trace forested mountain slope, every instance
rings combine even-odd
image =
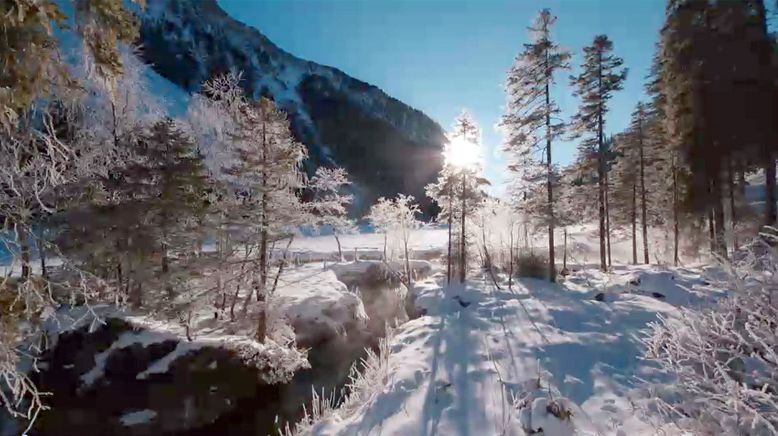
[[[141,43],[144,57],[158,73],[190,92],[196,92],[204,81],[215,75],[232,70],[243,72],[243,88],[253,97],[268,96],[289,113],[295,134],[310,150],[309,170],[321,164],[336,164],[346,168],[354,180],[358,195],[356,209],[365,209],[379,196],[393,196],[400,191],[424,200],[423,187],[432,180],[441,167],[441,149],[445,134],[438,124],[423,113],[389,96],[377,87],[355,79],[336,69],[298,58],[282,50],[256,29],[245,25],[227,15],[214,0],[191,1],[173,0],[149,1],[141,23]]]

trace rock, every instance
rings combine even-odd
[[[137,330],[129,323],[120,319],[108,319],[106,324],[90,333],[86,327],[61,334],[56,346],[41,357],[48,366],[31,375],[38,388],[54,395],[46,398],[46,404],[52,408],[39,416],[31,433],[37,435],[102,435],[133,436],[178,433],[213,426],[213,431],[202,434],[227,434],[239,406],[253,402],[253,408],[266,411],[269,415],[261,419],[270,434],[277,407],[267,406],[279,396],[279,387],[262,382],[258,369],[246,365],[232,350],[213,347],[196,348],[175,358],[164,373],[155,373],[139,378],[139,374],[175,350],[180,341],[163,339],[150,343],[142,342],[111,348],[125,334],[143,334],[144,330]],[[101,376],[90,384],[85,384],[81,376],[93,370],[100,361],[96,358],[101,353],[108,353]],[[246,427],[244,434],[252,434],[254,430]]]
[[[605,294],[601,292],[595,295],[594,298],[596,301],[603,302],[605,301]]]
[[[463,301],[459,295],[457,295],[452,298],[463,308],[465,308],[471,305],[471,302]]]
[[[655,298],[660,299],[664,299],[667,297],[663,294],[658,292],[652,292],[651,295]]]

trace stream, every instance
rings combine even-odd
[[[303,406],[310,408],[313,388],[320,393],[341,395],[352,366],[365,356],[365,348],[375,348],[383,335],[385,322],[392,319],[407,320],[405,294],[396,290],[400,284],[396,274],[385,277],[380,269],[371,267],[361,273],[350,264],[335,274],[352,290],[359,284],[360,294],[369,317],[368,326],[307,345],[310,368],[298,371],[287,384],[269,384],[259,381],[257,370],[244,365],[226,350],[217,348],[203,348],[177,358],[166,373],[138,377],[142,371],[175,349],[177,341],[171,340],[148,344],[135,344],[112,351],[104,363],[104,375],[99,382],[85,388],[82,378],[95,364],[96,356],[110,347],[120,336],[134,327],[117,317],[92,333],[82,329],[61,334],[58,345],[42,359],[41,371],[31,375],[41,390],[54,393],[46,401],[52,408],[40,415],[30,435],[50,436],[73,435],[173,435],[177,436],[216,435],[276,435],[280,426],[297,422],[302,416]],[[153,417],[147,421],[126,425],[127,416],[143,416],[144,413]]]

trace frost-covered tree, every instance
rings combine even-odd
[[[441,210],[438,218],[447,220],[448,226],[448,240],[447,275],[449,283],[452,276],[454,250],[458,261],[459,280],[464,283],[467,266],[467,218],[484,197],[483,186],[490,184],[481,174],[482,170],[480,160],[481,137],[480,130],[470,114],[464,110],[454,122],[452,129],[448,136],[448,142],[444,150],[445,162],[437,180],[426,187],[427,195],[437,203]],[[454,239],[458,239],[457,248],[453,247]]]
[[[371,206],[365,218],[368,220],[373,227],[375,231],[383,234],[383,250],[382,257],[384,261],[388,261],[392,256],[387,252],[388,248],[388,243],[389,233],[391,230],[391,212],[392,204],[391,200],[383,197],[380,197],[375,204]]]
[[[201,144],[201,149],[212,175],[224,186],[220,198],[229,204],[233,212],[231,217],[224,216],[219,228],[239,227],[243,233],[258,240],[257,276],[248,298],[254,293],[260,306],[265,307],[273,288],[269,287],[271,247],[286,240],[288,245],[300,227],[313,223],[313,216],[300,199],[300,191],[308,185],[301,164],[307,156],[307,148],[293,137],[286,114],[266,97],[255,102],[246,98],[240,86],[240,75],[231,73],[210,80],[203,85],[203,94],[195,98],[190,109],[190,123]],[[267,324],[265,309],[260,309],[256,337],[261,341],[265,339]]]
[[[627,74],[627,68],[622,68],[623,60],[613,54],[613,42],[605,35],[597,35],[590,46],[584,47],[583,60],[580,74],[571,78],[576,94],[581,99],[579,110],[573,117],[571,127],[575,138],[584,138],[579,153],[585,156],[596,156],[598,181],[598,200],[600,244],[600,263],[603,270],[607,270],[606,249],[606,239],[607,235],[606,222],[607,169],[608,161],[608,152],[606,148],[605,120],[608,110],[608,103],[615,91],[620,90]]]
[[[411,254],[410,243],[413,232],[422,226],[417,216],[422,214],[412,195],[399,194],[393,199],[379,198],[376,204],[371,207],[366,217],[372,225],[379,229],[389,238],[394,239],[400,244],[403,255],[404,273],[408,290],[412,285],[412,273],[410,265],[410,258]]]
[[[684,0],[672,0],[668,5],[660,39],[658,92],[661,96],[665,128],[685,171],[682,181],[685,194],[684,208],[696,218],[708,220],[711,251],[720,256],[727,256],[727,231],[735,230],[738,214],[734,207],[737,173],[749,168],[762,170],[765,176],[764,224],[772,225],[776,218],[775,156],[777,141],[776,118],[774,38],[770,35],[765,1],[703,2]],[[730,230],[726,224],[726,203],[732,211]]]
[[[348,207],[353,200],[353,196],[342,192],[350,183],[347,172],[341,168],[333,168],[319,167],[309,182],[309,188],[313,193],[313,199],[308,204],[318,226],[326,226],[331,230],[337,243],[339,259],[344,259],[339,235],[356,233],[356,222],[348,216]]]
[[[616,137],[614,151],[616,157],[612,173],[612,186],[616,202],[616,217],[619,222],[631,224],[633,236],[633,262],[637,263],[636,232],[638,217],[640,217],[643,244],[642,251],[643,263],[649,263],[649,243],[648,232],[649,226],[659,224],[663,219],[662,200],[664,192],[669,185],[663,175],[664,171],[659,166],[665,164],[664,150],[661,137],[650,137],[652,120],[645,104],[639,101],[633,114],[628,129],[622,134]]]
[[[69,195],[61,213],[54,217],[53,224],[58,234],[57,243],[71,256],[93,271],[102,271],[100,275],[113,283],[127,295],[131,294],[134,305],[141,305],[145,281],[153,278],[151,259],[159,250],[158,228],[150,221],[153,209],[148,202],[159,198],[161,175],[175,167],[171,162],[164,162],[187,148],[193,153],[187,139],[173,132],[164,139],[160,130],[156,136],[151,131],[155,128],[173,128],[172,123],[165,125],[160,102],[149,90],[145,75],[149,67],[144,64],[129,50],[122,51],[124,70],[123,76],[109,83],[101,79],[88,80],[92,62],[87,58],[78,69],[87,94],[75,117],[79,126],[72,139],[82,144],[94,144],[91,150],[91,167],[104,169],[92,177],[83,178],[75,185],[69,187]]]
[[[120,43],[131,43],[137,38],[137,22],[134,15],[122,0],[74,0],[74,16],[68,17],[62,12],[61,3],[51,0],[8,0],[0,3],[0,29],[4,36],[0,41],[0,57],[3,67],[0,71],[0,125],[7,129],[13,128],[27,113],[36,100],[45,100],[61,92],[60,88],[72,87],[77,84],[62,61],[59,51],[60,41],[54,32],[69,27],[78,33],[88,54],[94,61],[92,73],[102,80],[111,81],[122,73],[123,66],[120,51]],[[141,4],[144,0],[134,1]]]
[[[0,163],[0,220],[3,225],[0,242],[12,256],[12,267],[21,266],[17,277],[6,276],[0,284],[0,369],[2,406],[11,416],[29,419],[32,423],[44,405],[28,374],[19,371],[22,359],[35,358],[42,349],[36,338],[44,323],[58,304],[69,301],[81,301],[89,310],[99,288],[108,291],[99,280],[59,253],[59,249],[49,240],[42,241],[36,228],[61,209],[84,181],[107,175],[111,163],[121,159],[121,153],[112,143],[106,144],[92,136],[92,128],[101,126],[90,107],[94,100],[87,92],[95,82],[114,83],[121,75],[120,43],[133,41],[137,30],[133,15],[121,0],[79,1],[73,19],[85,45],[84,55],[92,68],[82,75],[71,73],[82,69],[68,67],[63,61],[55,31],[65,30],[67,19],[55,2],[46,0],[10,0],[0,4],[0,26],[3,36],[0,40]],[[36,274],[30,262],[32,244],[60,257],[62,275],[54,283],[49,274]],[[60,292],[52,293],[55,286]]]
[[[672,384],[658,388],[655,405],[683,430],[696,434],[746,434],[757,435],[778,433],[778,385],[775,376],[778,366],[778,341],[775,334],[775,321],[778,316],[778,300],[775,295],[778,288],[778,257],[773,236],[765,235],[769,243],[759,240],[746,247],[738,261],[723,265],[726,275],[712,280],[712,284],[730,292],[714,306],[697,309],[683,308],[678,316],[660,317],[659,321],[652,324],[645,340],[647,358],[655,362],[673,378]]]
[[[506,90],[508,97],[506,112],[501,121],[501,125],[506,134],[505,149],[510,161],[508,168],[514,175],[517,183],[527,191],[532,191],[537,184],[545,184],[545,204],[525,209],[532,214],[541,216],[548,226],[548,240],[549,280],[555,281],[554,229],[555,225],[553,188],[556,170],[552,160],[552,144],[563,132],[564,124],[559,118],[560,109],[552,97],[552,89],[555,84],[555,73],[569,68],[570,53],[551,40],[551,31],[556,19],[548,9],[543,9],[529,29],[532,42],[524,45],[524,49],[517,57],[507,76]]]

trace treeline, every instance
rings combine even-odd
[[[614,43],[605,35],[598,35],[583,50],[578,75],[570,77],[570,87],[581,103],[571,119],[562,119],[553,96],[559,74],[570,69],[571,54],[553,41],[552,32],[556,19],[549,10],[543,10],[530,28],[530,39],[507,75],[506,88],[508,102],[502,125],[506,133],[505,150],[510,159],[512,201],[520,211],[532,217],[535,226],[548,228],[550,279],[555,280],[555,229],[595,218],[599,226],[600,266],[604,271],[612,264],[611,237],[615,228],[627,228],[632,236],[632,263],[647,263],[660,257],[651,250],[651,233],[664,228],[669,244],[662,257],[679,264],[685,238],[691,246],[699,245],[699,236],[705,231],[710,251],[725,258],[746,236],[753,236],[761,225],[776,224],[775,152],[778,145],[775,103],[778,90],[775,36],[768,31],[764,0],[737,0],[721,2],[702,0],[669,0],[651,71],[644,83],[648,100],[636,103],[628,129],[614,135],[606,134],[610,98],[621,89],[628,73],[622,59],[615,54]],[[552,148],[560,138],[580,141],[576,162],[562,169],[552,162]],[[764,192],[756,208],[746,197],[747,178],[755,173],[764,175]]]

